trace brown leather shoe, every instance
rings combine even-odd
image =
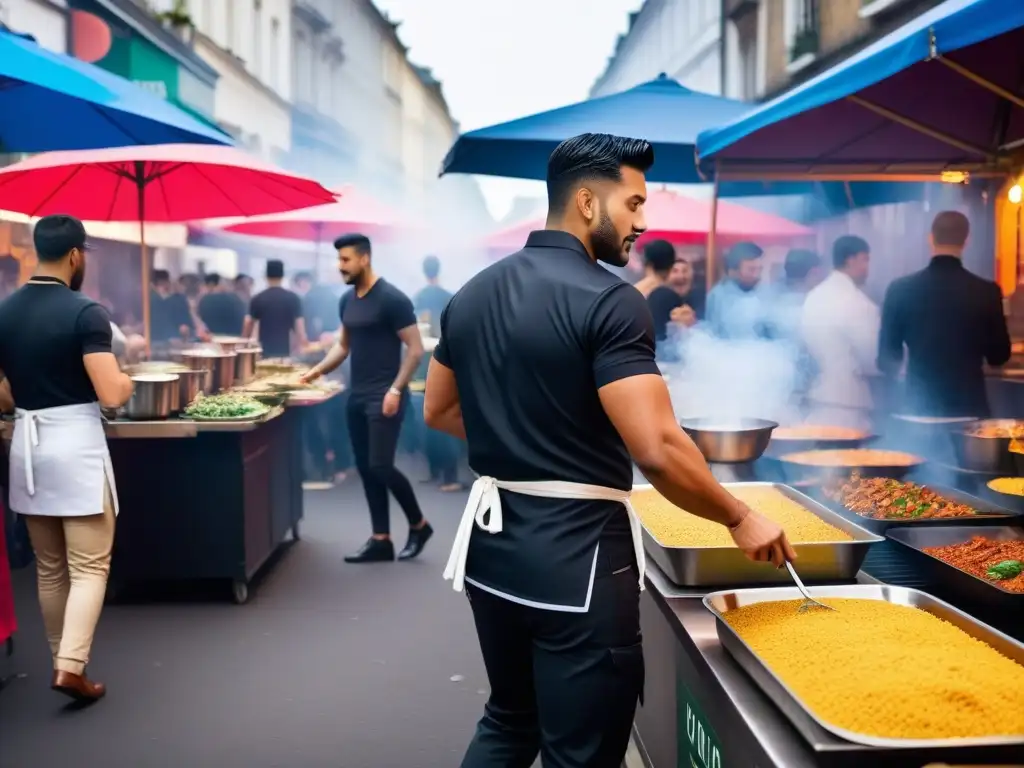
[[[57,670],[52,677],[51,689],[68,696],[78,702],[86,702],[95,701],[103,697],[106,692],[105,685],[88,680],[84,675],[79,675],[65,671]]]

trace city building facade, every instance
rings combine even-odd
[[[5,28],[19,34],[30,34],[38,44],[47,49],[59,53],[65,53],[69,46],[69,12],[67,0],[0,0],[0,28]]]

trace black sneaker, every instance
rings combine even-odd
[[[395,560],[394,545],[390,539],[378,539],[371,537],[361,548],[354,553],[344,557],[344,562],[351,563],[387,562]]]
[[[429,523],[425,523],[422,527],[410,529],[407,543],[398,556],[398,560],[407,560],[417,557],[423,550],[427,542],[433,534],[433,530]]]

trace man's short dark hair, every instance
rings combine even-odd
[[[784,264],[784,269],[786,277],[791,280],[801,280],[807,277],[810,272],[821,265],[821,259],[819,255],[813,251],[805,249],[791,249],[786,256]]]
[[[957,249],[962,249],[966,243],[970,229],[969,219],[963,213],[956,211],[942,211],[935,216],[931,227],[932,241],[937,246],[945,246]]]
[[[151,274],[151,280],[153,284],[170,283],[170,275],[168,271],[163,269],[154,269]]]
[[[833,246],[833,266],[837,269],[842,269],[850,259],[862,253],[870,253],[870,247],[866,240],[858,236],[852,235],[844,235],[836,239]]]
[[[238,273],[234,279],[234,284],[240,284],[247,280],[251,280],[250,276],[244,273]]]
[[[293,283],[297,284],[301,282],[307,282],[312,283],[314,282],[314,278],[312,273],[308,271],[299,271],[293,275]]]
[[[371,255],[371,241],[367,236],[360,234],[354,233],[340,236],[335,240],[333,245],[336,250],[341,250],[342,248],[351,247],[360,255]]]
[[[761,258],[764,250],[754,243],[748,241],[744,241],[735,244],[727,253],[725,257],[725,264],[727,271],[739,269],[743,262]]]
[[[220,274],[214,272],[205,274],[203,280],[206,285],[211,286],[219,286],[221,279]]]
[[[285,269],[283,261],[278,259],[272,259],[267,261],[266,266],[266,279],[282,279],[285,273]]]
[[[671,243],[664,240],[655,240],[646,244],[644,248],[643,255],[644,263],[652,269],[655,273],[662,274],[666,274],[670,272],[676,260],[676,255],[675,250]]]
[[[65,215],[51,215],[41,218],[35,225],[33,233],[33,242],[38,259],[43,262],[56,262],[65,257],[72,249],[87,250],[85,227],[80,220],[74,217]]]
[[[621,168],[625,166],[646,173],[654,163],[654,149],[647,140],[592,133],[586,133],[568,139],[560,143],[551,154],[548,161],[546,179],[549,211],[559,212],[564,210],[571,195],[581,182],[592,180],[620,181],[622,177]]]
[[[437,278],[439,274],[441,266],[439,258],[433,255],[429,255],[424,259],[422,267],[425,277],[429,280],[433,280]]]

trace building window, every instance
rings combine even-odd
[[[253,0],[253,37],[252,60],[250,64],[250,68],[257,78],[262,78],[264,72],[263,49],[263,41],[262,37],[263,31],[262,6],[262,0]]]
[[[281,87],[280,77],[279,58],[281,54],[280,43],[280,21],[276,18],[272,18],[270,25],[270,33],[268,67],[268,73],[269,83],[272,89],[279,92]]]
[[[811,62],[818,53],[819,43],[819,25],[818,0],[785,0],[785,30],[789,62],[795,70]]]

